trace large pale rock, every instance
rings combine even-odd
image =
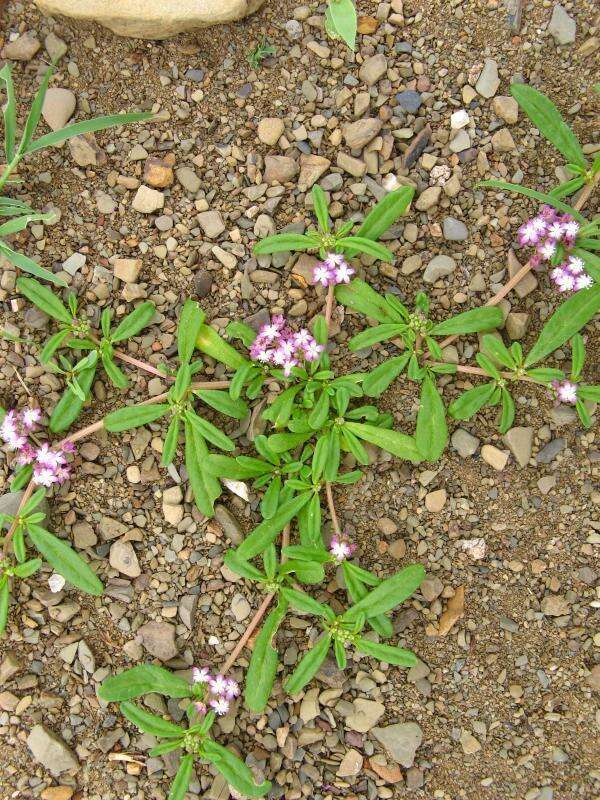
[[[108,28],[118,35],[150,39],[164,39],[184,31],[238,20],[255,11],[263,4],[264,0],[114,0],[110,3],[105,0],[35,0],[36,5],[47,14],[56,15],[60,14],[80,20],[96,22]]]

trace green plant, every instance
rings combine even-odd
[[[276,54],[276,48],[270,43],[266,37],[263,37],[253,50],[250,51],[247,57],[248,61],[253,69],[255,70],[259,69],[263,60],[269,56]]]
[[[328,35],[334,39],[340,38],[354,51],[356,47],[357,23],[357,15],[354,0],[328,0],[328,3],[325,14],[325,29]]]
[[[48,221],[53,215],[35,212],[25,203],[17,199],[1,195],[4,190],[17,182],[11,177],[24,157],[39,150],[59,144],[72,137],[121,125],[150,119],[152,115],[148,113],[132,113],[111,115],[78,122],[34,139],[41,116],[44,100],[55,65],[49,67],[34,98],[19,139],[17,127],[17,103],[10,65],[6,64],[0,71],[0,87],[4,87],[6,98],[3,108],[4,130],[4,149],[6,164],[0,176],[0,216],[13,218],[0,225],[0,254],[20,269],[41,279],[60,285],[65,285],[58,277],[24,254],[16,251],[5,241],[6,237],[24,230],[33,221]]]

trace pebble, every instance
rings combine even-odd
[[[220,211],[216,210],[209,210],[198,214],[197,219],[206,236],[210,239],[214,239],[221,235],[225,230],[225,225]]]
[[[534,430],[530,427],[513,427],[502,437],[503,441],[509,449],[517,462],[522,468],[528,466],[531,456]]]
[[[365,118],[343,126],[343,135],[347,145],[352,149],[361,149],[369,143],[380,132],[382,125],[381,120],[374,118]]]
[[[166,188],[172,185],[174,181],[173,166],[162,158],[154,157],[148,157],[145,162],[143,176],[145,183],[154,188]],[[146,149],[139,147],[139,155],[134,147],[129,155],[130,160],[142,159],[146,157],[147,155]]]
[[[471,755],[481,750],[481,744],[470,732],[465,729],[462,729],[460,737],[460,742],[463,752],[467,755]]]
[[[109,561],[110,565],[119,572],[132,578],[138,577],[141,573],[140,566],[134,549],[131,542],[118,540],[110,546]]]
[[[360,733],[365,733],[373,728],[384,714],[386,709],[382,703],[361,698],[357,698],[353,703],[353,710],[346,718],[346,726],[351,729]]]
[[[428,511],[434,513],[440,512],[445,506],[447,498],[447,494],[445,489],[440,489],[428,493],[425,498],[425,505]]]
[[[452,113],[450,119],[450,126],[452,130],[459,130],[467,126],[470,120],[468,112],[463,109],[457,111]]]
[[[415,203],[415,208],[420,211],[426,211],[436,206],[440,198],[443,189],[439,186],[431,186],[426,189],[420,194]]]
[[[139,628],[137,632],[142,641],[144,647],[151,655],[163,661],[167,661],[173,658],[177,655],[178,651],[175,641],[175,628],[172,624],[162,621],[151,621]]]
[[[201,186],[201,181],[196,172],[191,167],[183,166],[176,170],[176,176],[179,183],[190,193],[195,194],[198,192]]]
[[[87,256],[81,253],[74,253],[64,261],[61,268],[70,275],[73,276],[86,265]]]
[[[493,134],[491,141],[494,151],[498,153],[512,152],[517,148],[511,133],[507,128],[502,128]]]
[[[42,107],[42,116],[52,130],[55,131],[64,128],[76,109],[76,98],[74,93],[69,89],[57,87],[49,87],[46,93]]]
[[[412,90],[406,90],[396,94],[396,99],[401,108],[410,113],[415,114],[422,105],[422,98],[419,92]]]
[[[550,21],[547,28],[548,32],[553,38],[557,46],[571,44],[575,41],[576,35],[576,22],[567,12],[561,4],[557,3],[554,7]]]
[[[570,605],[566,598],[560,595],[553,594],[545,596],[541,603],[541,612],[547,616],[558,617],[568,615],[570,612]]]
[[[496,94],[500,84],[497,62],[494,59],[489,58],[485,59],[483,68],[475,85],[476,91],[485,98],[490,99]]]
[[[519,107],[517,102],[513,97],[500,95],[493,98],[492,103],[492,110],[497,116],[508,124],[515,124],[518,120],[518,111]]]
[[[239,545],[243,540],[243,533],[240,525],[238,521],[224,505],[216,503],[215,508],[215,519],[222,529],[224,534],[231,543],[235,546]]]
[[[537,464],[550,464],[565,447],[566,443],[565,439],[560,437],[552,440],[539,451],[536,457]]]
[[[257,133],[259,140],[264,144],[271,146],[275,145],[284,132],[285,127],[282,119],[277,117],[268,117],[263,119],[258,123]]]
[[[237,622],[241,622],[250,616],[252,609],[247,599],[242,594],[235,594],[232,600],[231,609],[233,615]]]
[[[460,129],[450,142],[449,147],[452,153],[461,153],[467,150],[471,147],[471,140],[469,134],[466,129]]]
[[[347,752],[341,762],[336,774],[339,777],[351,777],[359,774],[363,765],[363,756],[356,750],[352,749]]]
[[[26,31],[13,41],[6,43],[0,53],[2,58],[20,61],[30,61],[36,54],[41,47],[41,44],[35,31]]]
[[[423,734],[420,726],[415,722],[406,722],[373,729],[372,734],[395,762],[406,768],[412,767],[416,753],[422,742]]]
[[[441,278],[451,274],[456,270],[456,261],[451,257],[443,254],[439,254],[430,261],[424,271],[423,276],[423,280],[427,283],[434,283]]]
[[[273,155],[269,155],[265,157],[265,169],[264,178],[265,182],[271,184],[275,183],[284,184],[292,181],[299,169],[298,164],[295,159],[287,156]]]
[[[75,770],[79,767],[78,759],[62,738],[42,724],[36,724],[31,729],[27,738],[27,744],[35,760],[50,772],[53,776],[57,776],[66,771]]]
[[[498,471],[502,471],[506,466],[510,453],[507,451],[503,451],[492,445],[487,444],[482,446],[481,451],[481,455],[484,461]]]
[[[372,86],[380,80],[387,71],[387,60],[384,54],[380,53],[371,56],[364,61],[359,70],[359,79],[369,86]]]
[[[139,213],[148,214],[152,213],[164,207],[164,196],[162,192],[142,184],[138,188],[132,203],[132,208]]]
[[[443,232],[444,238],[448,241],[465,241],[468,237],[468,230],[466,225],[461,221],[453,217],[446,217],[443,221]]]

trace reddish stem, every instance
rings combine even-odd
[[[328,328],[330,324],[333,311],[334,299],[335,299],[334,292],[334,285],[329,285],[327,293],[325,309],[325,318]]]
[[[327,501],[331,517],[333,529],[335,534],[339,537],[341,537],[342,533],[334,503],[332,487],[330,482],[326,482],[325,486]]]

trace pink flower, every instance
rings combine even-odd
[[[228,681],[223,675],[217,675],[209,680],[210,688],[213,693],[217,695],[224,695],[227,689]]]
[[[520,227],[518,233],[518,239],[520,246],[536,246],[540,240],[541,233],[534,224],[534,220],[530,220]]]
[[[74,443],[68,440],[62,444],[62,449],[63,453],[68,454],[74,454],[76,451],[76,447]]]
[[[570,244],[574,244],[580,230],[580,226],[578,222],[572,219],[568,214],[563,217],[563,233],[564,239],[570,243]]]
[[[201,684],[209,683],[212,679],[210,675],[209,670],[205,667],[201,668],[193,667],[192,670],[192,677],[193,683],[203,683]]]
[[[53,469],[46,467],[41,467],[35,466],[32,479],[38,485],[48,488],[59,481]]]
[[[556,221],[550,225],[547,231],[547,236],[551,239],[557,241],[561,240],[563,236],[564,230],[563,225],[560,221]]]
[[[336,536],[332,537],[329,549],[331,554],[338,563],[344,561],[352,555],[356,549],[356,545],[349,542],[347,539]]]
[[[331,269],[324,263],[320,263],[315,266],[313,270],[313,283],[320,283],[322,286],[327,287],[334,281],[334,275]]]
[[[349,283],[351,277],[355,271],[345,262],[344,262],[338,266],[335,272],[335,279],[338,284],[345,283],[345,284]]]
[[[21,417],[21,421],[23,426],[26,431],[30,431],[34,429],[39,422],[41,418],[41,412],[39,408],[27,408],[22,412]]]
[[[227,687],[225,693],[227,699],[231,700],[240,695],[240,689],[238,683],[232,679],[227,679]]]
[[[272,324],[266,324],[262,326],[259,331],[259,338],[266,340],[267,342],[271,342],[278,338],[280,330],[280,327],[275,324],[271,323]]]
[[[8,450],[13,451],[17,451],[22,449],[27,443],[27,439],[24,435],[20,433],[15,430],[11,433],[9,430],[5,436],[4,435],[4,440],[7,446]]]
[[[210,705],[213,709],[217,715],[222,716],[228,713],[230,707],[230,703],[227,699],[223,697],[219,697],[210,701]]]
[[[556,243],[551,240],[546,240],[543,244],[538,247],[538,252],[543,260],[549,260],[555,255],[556,251]]]
[[[24,466],[32,463],[35,459],[35,450],[29,443],[25,443],[21,449],[19,454],[16,460],[20,466]]]
[[[588,274],[586,273],[575,278],[575,286],[574,288],[578,291],[584,289],[590,288],[593,284],[593,278]]]
[[[283,362],[283,370],[285,377],[290,377],[293,368],[299,365],[299,362],[295,359],[291,359]]]
[[[332,270],[340,266],[345,263],[344,255],[336,253],[328,253],[324,263]]]
[[[68,480],[71,474],[71,470],[66,466],[59,466],[55,471],[55,476],[59,484],[61,484]]]
[[[324,349],[323,345],[318,344],[313,340],[304,350],[304,356],[307,361],[315,361],[319,359]]]
[[[65,458],[61,451],[52,450],[46,442],[36,451],[36,459],[39,465],[53,469],[55,469],[65,463]]]
[[[570,273],[565,270],[562,270],[562,274],[556,278],[556,284],[560,292],[565,292],[572,291],[575,287],[575,279]]]
[[[297,348],[301,348],[303,349],[311,343],[314,339],[305,327],[298,332],[294,336],[294,342]]]
[[[198,701],[194,703],[195,711],[196,709],[197,713],[201,715],[205,715],[207,711],[207,707],[206,704],[200,701]]]
[[[563,381],[559,383],[556,389],[557,397],[560,402],[574,405],[577,400],[577,384],[564,379]]]

